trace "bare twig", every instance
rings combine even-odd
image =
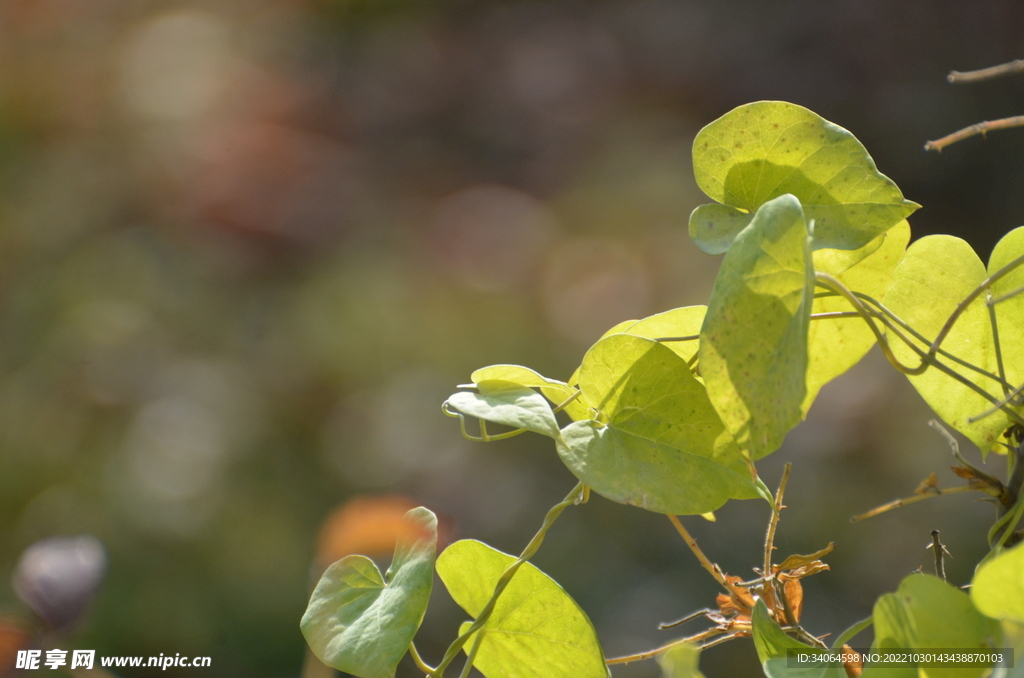
[[[966,72],[952,71],[947,75],[947,81],[952,84],[968,84],[1013,74],[1024,72],[1024,59],[1019,59],[1004,64]]]
[[[722,571],[710,561],[699,547],[696,541],[685,528],[676,515],[669,514],[668,518],[702,565],[728,593],[732,594],[732,590]]]
[[[916,494],[910,497],[895,500],[864,513],[851,518],[851,522],[855,523],[875,516],[893,509],[897,508],[930,498],[945,495],[973,491],[980,491],[990,495],[992,492],[980,488],[967,485],[937,490],[926,494]]]
[[[991,121],[984,121],[970,126],[936,140],[927,142],[924,147],[924,151],[942,151],[945,147],[962,140],[980,134],[984,136],[991,131],[1024,126],[1024,116],[1015,116]]]
[[[770,519],[765,540],[762,577],[770,578],[772,574],[772,552],[775,548],[773,544],[780,513],[783,507],[782,503],[792,464],[786,463],[775,497],[775,506]],[[770,607],[774,607],[772,599],[774,592],[769,586],[765,586],[763,592]]]
[[[940,534],[938,530],[931,531],[932,543],[931,547],[934,553],[936,575],[940,578],[944,580],[946,579],[943,559],[945,548],[942,544],[939,537]]]

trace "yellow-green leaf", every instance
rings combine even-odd
[[[927,350],[956,308],[988,276],[985,267],[969,244],[961,239],[945,235],[924,237],[911,245],[894,273],[895,281],[885,297],[885,305],[921,334],[928,342],[914,342],[922,350]],[[1000,410],[972,423],[970,419],[991,408],[992,401],[933,366],[920,375],[908,377],[911,382],[936,413],[952,427],[964,434],[985,453],[991,450],[1009,424],[1008,415]],[[984,294],[969,305],[941,344],[942,349],[992,374],[999,374],[990,320]],[[993,379],[968,369],[940,355],[936,358],[994,397],[1002,398],[1004,389]],[[913,350],[890,335],[893,352],[900,361],[911,367],[919,365],[921,360]]]
[[[785,194],[795,195],[803,205],[807,219],[814,221],[814,248],[859,249],[918,209],[920,205],[904,199],[898,187],[878,170],[864,147],[851,133],[803,107],[786,102],[766,101],[740,106],[703,128],[693,142],[693,171],[699,188],[719,204],[700,206],[690,217],[690,235],[702,250],[716,254],[724,252],[762,204]]]
[[[681,357],[666,346],[646,338],[619,333],[603,339],[587,352],[580,370],[580,389],[599,414],[599,419],[576,422],[564,428],[556,447],[563,461],[577,477],[604,497],[656,512],[678,514],[701,514],[715,510],[731,498],[752,498],[769,494],[762,484],[756,485],[737,447],[712,406],[703,385],[697,381]]]
[[[910,236],[909,223],[903,221],[860,250],[819,249],[813,253],[814,269],[834,276],[851,289],[881,301],[894,282],[893,273],[906,252]],[[809,350],[806,393],[802,408],[805,416],[822,386],[844,373],[860,360],[876,342],[876,336],[861,317],[817,319],[812,317],[809,330]],[[817,296],[812,307],[812,314],[846,312],[855,310],[842,296]],[[818,294],[824,291],[819,286]]]
[[[606,678],[610,675],[604,661],[604,654],[592,623],[585,613],[561,586],[530,563],[523,563],[499,598],[491,615],[478,633],[483,634],[474,664],[488,678]],[[516,559],[475,540],[463,540],[450,545],[437,559],[437,572],[454,600],[470,615],[476,619],[488,602],[500,577]],[[478,638],[472,636],[463,648],[468,653]],[[460,629],[460,634],[468,628],[468,623]]]
[[[700,369],[713,405],[738,444],[754,460],[777,450],[787,432],[802,419],[808,364],[808,334],[814,287],[808,228],[798,199],[786,194],[760,206],[751,224],[739,235],[722,262],[702,328],[700,344]]]

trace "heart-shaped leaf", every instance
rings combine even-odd
[[[700,368],[711,402],[739,445],[754,460],[776,451],[788,431],[802,419],[808,367],[808,334],[814,287],[814,278],[807,226],[799,201],[789,194],[761,205],[749,226],[742,231],[723,260],[708,307],[700,337]]]
[[[700,130],[693,143],[693,167],[698,186],[711,198],[721,204],[699,206],[690,217],[690,235],[703,251],[714,254],[724,253],[761,205],[786,193],[798,197],[808,220],[814,220],[814,248],[859,249],[910,215],[920,206],[904,199],[897,185],[878,171],[874,162],[861,143],[850,132],[793,103],[764,101],[738,107]]]
[[[910,236],[909,225],[905,220],[858,251],[826,249],[813,252],[814,270],[831,274],[851,289],[881,301],[894,282],[894,271],[906,252]],[[802,407],[805,416],[821,388],[833,379],[844,373],[860,360],[876,342],[876,336],[861,317],[827,318],[818,319],[812,316],[808,338],[809,348],[806,393]],[[812,314],[847,312],[854,310],[846,299],[838,296],[816,296],[812,308]]]
[[[706,306],[697,305],[668,310],[631,323],[620,329],[621,333],[653,339],[693,337],[685,341],[667,341],[663,344],[671,349],[686,361],[690,361],[697,354],[699,343],[699,334],[707,310]]]
[[[1019,544],[982,563],[976,571],[970,592],[971,598],[979,610],[984,614],[995,619],[1007,619],[1024,624],[1024,544]]]
[[[1024,383],[1024,351],[1020,350],[1024,343],[1024,266],[1019,266],[993,283],[991,290],[1006,377],[1010,384],[1018,388]],[[987,268],[988,275],[994,275],[1003,268],[1024,255],[1024,226],[1011,231],[1000,240],[992,251]]]
[[[674,351],[650,339],[619,333],[601,340],[587,352],[580,370],[580,388],[599,413],[599,419],[576,422],[564,428],[556,447],[563,461],[577,477],[604,497],[657,512],[677,514],[703,514],[714,510],[731,498],[752,498],[769,494],[764,486],[755,484],[741,455],[711,404],[703,386],[693,377],[685,361]]]
[[[923,351],[936,338],[957,306],[987,277],[986,269],[970,245],[961,239],[945,235],[936,235],[923,238],[912,244],[894,272],[895,282],[885,297],[885,305],[926,338],[928,343],[914,342]],[[930,367],[922,374],[908,377],[916,389],[937,414],[952,427],[964,434],[985,453],[993,449],[1010,422],[1007,414],[999,410],[972,423],[972,418],[990,409],[993,402],[935,367]],[[992,374],[998,374],[998,363],[990,320],[984,294],[972,302],[957,320],[941,345],[942,349]],[[967,379],[996,398],[1003,397],[1003,389],[994,379],[965,368],[940,355],[936,359],[954,369]],[[911,348],[890,336],[893,352],[900,361],[912,367],[920,365],[920,358]],[[1004,350],[1004,360],[1019,364],[1021,358],[1010,355],[1011,350]],[[1009,305],[1001,313],[1007,317],[1013,308]],[[1007,322],[1007,334],[1014,328]]]
[[[393,562],[384,578],[370,558],[357,555],[342,558],[327,569],[315,589],[300,624],[302,632],[314,654],[326,665],[362,678],[393,678],[397,664],[405,654],[422,621],[430,596],[437,536],[437,521],[433,513],[422,507],[407,512],[406,519],[415,530],[401,538],[396,546]]]
[[[947,648],[983,650],[999,646],[1001,635],[998,624],[982,615],[973,605],[967,593],[934,576],[917,573],[910,575],[903,580],[895,593],[881,595],[874,607],[875,640],[871,648],[876,650],[895,649],[921,650]],[[986,674],[990,669],[961,667],[953,668],[909,668],[867,669],[864,675],[879,675],[914,678],[974,678]]]
[[[786,635],[770,615],[766,605],[762,600],[758,600],[753,610],[752,617],[754,644],[766,675],[770,678],[845,678],[846,674],[839,665],[828,665],[816,666],[810,663],[805,666],[790,666],[789,653],[793,652],[810,655],[818,654],[822,651]]]
[[[662,678],[705,678],[699,669],[699,659],[701,650],[699,646],[685,642],[681,642],[674,645],[658,656],[658,662],[662,670]]]
[[[499,598],[489,618],[477,634],[482,634],[474,664],[487,678],[609,678],[603,652],[592,623],[575,601],[552,579],[530,563],[523,563]],[[437,572],[454,600],[471,616],[477,617],[490,599],[500,577],[516,559],[475,540],[463,540],[450,545],[437,560]],[[464,647],[468,654],[477,639],[475,634]],[[468,621],[460,630],[460,634],[470,627]]]
[[[512,382],[492,380],[487,380],[477,384],[479,392],[462,391],[454,394],[447,401],[448,407],[465,415],[515,428],[521,428],[554,438],[559,436],[559,428],[551,406],[546,398],[532,389]]]

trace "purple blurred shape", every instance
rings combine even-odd
[[[26,549],[22,554],[13,576],[13,585],[16,593],[42,620],[54,630],[67,630],[76,623],[103,579],[107,562],[105,550],[101,542],[91,534],[72,537],[54,537],[37,542]]]

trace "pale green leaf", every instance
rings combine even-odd
[[[485,367],[474,371],[471,376],[472,381],[477,384],[490,381],[511,383],[530,388],[538,388],[547,386],[556,387],[567,387],[566,383],[545,377],[534,370],[520,365],[501,364]]]
[[[554,438],[559,436],[559,428],[551,406],[544,396],[531,389],[515,383],[489,380],[478,384],[479,393],[464,391],[453,394],[447,401],[448,408],[479,419],[516,428],[521,428]]]
[[[1024,678],[1024,625],[1019,624],[1005,619],[1001,624],[1001,628],[1003,635],[1003,641],[1002,646],[1013,650],[1013,666],[1009,668],[1009,656],[1005,657],[1004,662],[1000,663],[988,678]]]
[[[859,249],[918,209],[918,204],[905,200],[897,186],[880,172],[862,144],[846,130],[795,104],[767,101],[740,106],[703,128],[693,142],[693,167],[698,186],[721,205],[698,207],[690,218],[690,234],[701,249],[710,253],[723,253],[761,205],[786,193],[796,196],[804,207],[806,218],[814,221],[814,248]]]
[[[905,578],[895,593],[885,594],[876,601],[873,614],[875,634],[873,649],[901,649],[920,650],[950,648],[984,650],[1000,646],[1001,634],[998,624],[982,615],[975,607],[967,593],[934,576],[916,573]],[[978,678],[988,673],[988,669],[959,667],[955,668],[939,667],[935,668],[868,668],[864,674],[865,678],[873,676],[899,678]]]
[[[694,338],[686,341],[667,341],[663,344],[674,351],[685,361],[690,361],[698,352],[700,331],[706,312],[706,306],[698,305],[678,308],[656,314],[629,324],[619,329],[621,333],[653,339],[689,337]]]
[[[532,369],[518,365],[500,364],[478,369],[472,373],[471,378],[482,393],[502,388],[502,384],[516,384],[523,387],[537,389],[554,405],[562,405],[576,394],[576,389],[567,383],[545,377]],[[564,407],[564,411],[574,419],[588,418],[588,407],[577,398]],[[501,382],[494,385],[488,382]]]
[[[1016,388],[1024,384],[1024,352],[1020,347],[1024,346],[1024,265],[1017,268],[994,283],[991,289],[997,320],[998,331],[1007,381]],[[992,275],[1024,255],[1024,227],[1019,227],[1005,235],[997,244],[992,252],[987,269],[988,274]]]
[[[975,574],[970,595],[976,607],[984,614],[995,619],[1007,619],[1024,624],[1024,544],[1019,544],[982,563]]]
[[[759,600],[754,608],[752,617],[754,644],[766,675],[770,678],[845,678],[845,673],[840,666],[815,666],[791,667],[788,654],[792,652],[811,655],[821,652],[821,650],[801,642],[783,632],[779,625],[771,617],[763,600]]]
[[[881,301],[892,285],[894,271],[905,254],[910,235],[909,223],[903,221],[860,250],[818,250],[813,253],[814,270],[834,275],[850,289]],[[876,337],[862,317],[811,319],[808,338],[809,348],[806,393],[802,407],[805,415],[822,387],[857,363],[876,342]],[[820,296],[813,301],[812,314],[854,311],[852,305],[842,296]],[[817,288],[819,294],[825,290]]]
[[[808,364],[808,333],[814,286],[808,230],[799,202],[789,194],[763,204],[752,222],[738,237],[723,260],[708,307],[700,339],[700,369],[712,403],[740,447],[756,460],[778,449],[786,433],[802,419]]]
[[[479,633],[484,633],[474,664],[488,678],[605,678],[609,676],[601,646],[591,621],[571,597],[553,580],[529,562],[521,566],[499,598],[491,615]],[[437,560],[437,572],[454,600],[472,617],[477,617],[489,600],[500,577],[516,559],[477,541],[464,539],[449,546]],[[473,636],[464,647],[467,654],[476,640]]]
[[[662,670],[662,678],[705,678],[699,669],[700,647],[684,642],[676,644],[658,656],[658,662]]]
[[[694,378],[683,359],[666,346],[645,338],[619,333],[603,339],[587,352],[580,370],[580,389],[601,415],[599,420],[578,421],[564,428],[557,444],[559,455],[576,476],[595,491],[612,500],[663,513],[682,514],[703,514],[718,508],[730,498],[752,498],[766,495],[751,481],[751,474],[739,451],[709,401],[704,387]]]
[[[884,304],[930,342],[934,340],[954,310],[987,276],[985,267],[968,243],[952,236],[936,235],[923,238],[912,244],[894,274],[895,282],[885,297]],[[1000,410],[971,424],[970,419],[991,408],[993,402],[933,366],[922,374],[908,378],[933,410],[948,424],[965,435],[985,453],[991,450],[1009,424],[1008,416]],[[999,374],[991,326],[984,295],[972,302],[958,319],[941,345],[942,349],[992,374]],[[939,355],[937,359],[995,397],[1002,398],[1003,390],[995,380],[968,369]],[[889,334],[894,354],[904,364],[914,368],[921,363],[918,354]],[[927,350],[928,343],[915,342],[920,349]]]
[[[404,519],[416,528],[398,541],[393,561],[385,580],[371,559],[358,555],[346,556],[329,567],[316,586],[300,624],[302,632],[314,654],[326,665],[362,678],[392,678],[398,663],[405,654],[423,619],[431,592],[437,533],[437,520],[433,513],[422,507],[408,511]]]

